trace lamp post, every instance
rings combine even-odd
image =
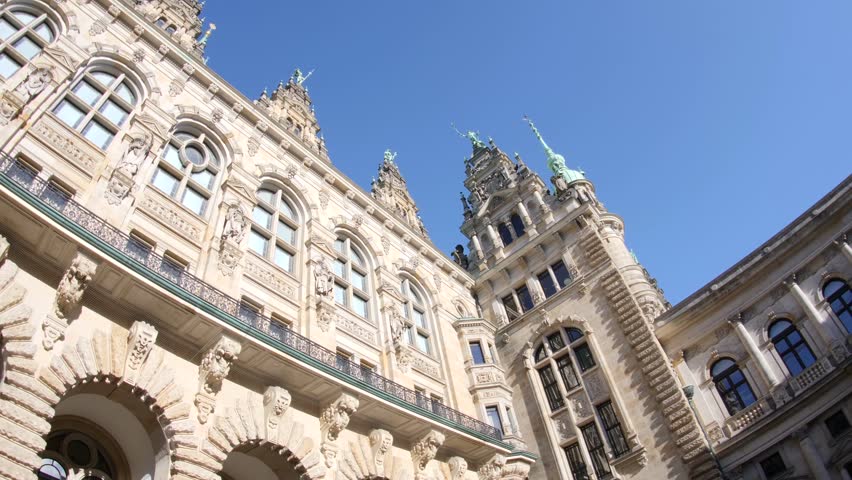
[[[707,443],[710,455],[717,467],[723,480],[727,480],[727,477],[724,472],[712,445],[712,443],[702,423],[699,419],[697,411],[693,399],[695,391],[695,385],[687,385],[682,389],[688,401],[691,410],[704,438]]]

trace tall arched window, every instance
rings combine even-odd
[[[296,235],[299,224],[299,219],[291,203],[282,190],[272,190],[264,188],[259,190],[256,195],[258,203],[254,208],[252,214],[252,227],[249,234],[249,247],[256,253],[269,259],[281,268],[289,272],[293,271],[295,257],[297,252],[296,245]]]
[[[179,125],[164,149],[159,163],[150,183],[166,194],[174,198],[198,215],[203,216],[206,210],[223,163],[223,156],[219,146],[208,133],[194,125]]]
[[[779,319],[772,323],[769,328],[769,336],[777,352],[787,367],[788,370],[792,376],[796,376],[815,362],[815,358],[810,348],[796,327],[790,320],[784,319]]]
[[[13,6],[3,10],[0,14],[0,76],[6,79],[10,77],[42,51],[45,47],[54,41],[57,29],[51,23],[46,14],[37,11],[23,6]]]
[[[82,77],[78,80],[53,110],[54,114],[65,123],[76,130],[98,147],[104,150],[108,147],[119,130],[125,123],[138,102],[139,95],[135,86],[125,74],[111,68],[97,66],[86,70]]]
[[[404,338],[406,342],[413,345],[420,351],[428,354],[432,354],[432,344],[431,339],[432,331],[428,315],[428,310],[424,294],[421,288],[409,279],[403,279],[401,286],[402,295],[404,299],[403,308],[403,313],[406,320],[406,324],[404,328]]]
[[[334,298],[337,303],[348,308],[363,318],[369,318],[369,297],[368,266],[366,258],[360,249],[348,238],[341,237],[335,241],[334,246],[337,256],[333,266],[333,271],[335,276],[334,291]]]
[[[505,247],[512,243],[514,239],[508,225],[504,223],[500,223],[497,228],[499,234],[502,242]]]
[[[711,373],[714,384],[728,411],[732,415],[754,403],[756,400],[755,396],[747,380],[737,364],[731,358],[722,358],[714,363],[711,368]]]
[[[510,221],[515,232],[516,238],[525,235],[525,227],[523,222],[521,218],[517,213],[513,213],[510,218]]]
[[[847,282],[839,279],[832,279],[825,284],[823,288],[823,295],[826,301],[830,306],[833,312],[841,322],[848,333],[852,333],[852,290]]]

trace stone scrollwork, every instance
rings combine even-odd
[[[195,399],[195,404],[198,409],[198,419],[200,423],[205,423],[214,409],[216,396],[220,390],[223,382],[231,367],[241,351],[241,345],[235,340],[223,335],[205,354],[199,367],[199,390]]]
[[[369,441],[372,455],[372,459],[376,468],[377,475],[384,476],[385,472],[384,466],[386,453],[389,451],[393,443],[393,437],[388,431],[381,429],[373,429],[369,435]]]
[[[429,462],[435,458],[438,448],[445,442],[445,435],[439,431],[431,430],[411,447],[411,454],[415,472],[415,480],[425,480],[429,477],[426,473],[426,468]]]
[[[124,381],[129,384],[134,385],[142,365],[154,346],[158,333],[154,326],[145,322],[137,321],[132,325],[128,337],[127,356],[125,362],[125,368]]]
[[[504,468],[506,464],[506,460],[504,456],[496,454],[489,461],[482,465],[478,471],[479,480],[500,480]]]
[[[448,465],[451,473],[450,480],[462,480],[464,479],[468,469],[468,464],[466,460],[461,457],[456,456],[452,457],[448,460]]]
[[[359,406],[359,399],[348,393],[342,393],[337,397],[326,405],[321,412],[320,419],[321,441],[321,451],[325,458],[327,467],[331,467],[335,466],[338,449],[336,442],[340,433],[345,429],[349,422],[351,417],[357,410]]]
[[[269,386],[266,390],[263,397],[264,413],[266,425],[269,432],[276,431],[291,402],[291,395],[288,390],[281,387]]]

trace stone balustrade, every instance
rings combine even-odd
[[[834,369],[834,367],[828,357],[823,357],[798,375],[790,380],[790,386],[797,395],[812,385],[816,383]]]
[[[773,407],[769,402],[767,397],[763,397],[753,404],[728,418],[725,423],[726,432],[729,438],[741,431],[753,425],[772,411]]]

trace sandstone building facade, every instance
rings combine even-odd
[[[333,167],[301,72],[251,101],[204,65],[205,32],[196,0],[10,0],[0,3],[0,343],[0,479],[298,479],[475,479],[488,480],[626,478],[850,478],[849,414],[850,248],[845,239],[850,219],[848,179],[809,212],[733,269],[673,309],[624,243],[624,222],[597,199],[593,184],[549,147],[531,122],[553,173],[550,186],[522,163],[468,131],[473,153],[467,162],[462,231],[471,241],[448,257],[431,243],[392,151],[386,153],[369,193]]]

